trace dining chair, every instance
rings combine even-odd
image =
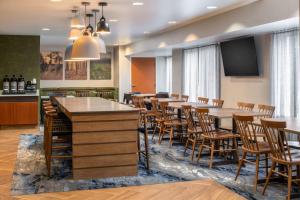
[[[181,97],[184,102],[188,102],[189,96],[187,95],[181,95]]]
[[[202,138],[201,142],[199,146],[198,161],[200,160],[203,149],[206,148],[210,151],[210,155],[209,168],[212,168],[213,164],[214,153],[217,152],[222,153],[227,155],[228,152],[234,153],[236,158],[237,156],[237,145],[236,141],[237,135],[227,131],[219,130],[214,127],[214,120],[213,118],[209,116],[209,109],[203,108],[196,108],[196,112],[202,132]],[[222,143],[222,141],[228,141],[228,145],[217,145]]]
[[[162,111],[163,121],[163,129],[161,133],[159,135],[159,144],[161,144],[163,138],[167,133],[169,136],[169,146],[170,148],[173,144],[173,137],[174,139],[175,135],[176,130],[179,134],[179,127],[183,127],[182,128],[187,126],[187,122],[183,119],[178,119],[172,112],[169,112],[169,109],[168,102],[160,102],[159,104]],[[177,136],[183,137],[182,133]]]
[[[209,100],[208,98],[202,97],[198,97],[198,101],[201,103],[206,104],[208,104]]]
[[[237,129],[240,135],[240,137],[242,141],[242,157],[239,162],[237,173],[235,179],[236,181],[240,173],[241,168],[245,163],[254,164],[256,166],[254,182],[254,193],[257,189],[257,185],[259,172],[259,165],[261,160],[261,156],[264,155],[264,156],[266,175],[267,177],[268,171],[268,158],[269,154],[271,151],[267,142],[262,141],[258,141],[258,138],[256,134],[257,132],[257,127],[253,125],[254,120],[254,116],[240,115],[234,115],[234,119],[236,124]],[[247,155],[255,155],[255,161],[254,163],[251,159],[247,159]]]
[[[265,115],[261,117],[268,118],[272,118],[274,114],[275,108],[275,106],[266,105],[262,104],[259,104],[258,107],[258,112],[266,114]]]
[[[76,90],[75,92],[75,96],[78,97],[89,97],[90,96],[90,92],[87,90]]]
[[[237,103],[238,109],[249,111],[252,111],[254,108],[255,104],[251,103],[239,102]]]
[[[224,103],[224,100],[218,99],[214,99],[212,100],[213,106],[219,107],[217,108],[222,108]]]
[[[172,93],[171,96],[171,98],[179,99],[180,95],[178,94]]]
[[[271,119],[261,119],[261,123],[265,132],[271,151],[271,157],[272,163],[263,191],[264,195],[270,179],[274,173],[275,173],[288,179],[288,192],[287,199],[291,199],[292,186],[292,182],[300,183],[299,175],[300,167],[300,163],[299,150],[292,153],[287,140],[285,131],[286,125],[286,121],[279,121]],[[279,171],[275,170],[277,164],[285,166],[287,170]],[[297,169],[297,178],[293,178],[293,173],[292,169],[295,165]]]
[[[186,141],[184,153],[185,154],[189,144],[192,144],[192,150],[191,159],[193,162],[196,144],[198,144],[199,143],[201,139],[201,135],[202,131],[200,127],[196,125],[196,124],[193,119],[192,108],[192,106],[190,105],[182,105],[182,111],[184,114],[185,118],[187,122],[187,132],[188,136]]]

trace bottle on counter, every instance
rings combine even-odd
[[[3,94],[9,94],[10,92],[10,82],[8,76],[9,75],[5,75],[5,76],[3,80]]]
[[[24,94],[25,92],[25,81],[22,75],[20,75],[19,79],[18,77],[17,90],[18,94]]]
[[[10,80],[10,93],[12,94],[16,94],[17,92],[17,79],[14,74]]]

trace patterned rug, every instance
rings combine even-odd
[[[170,149],[167,141],[163,141],[160,146],[149,138],[150,146],[150,166],[151,170],[148,173],[141,162],[139,166],[138,176],[128,177],[123,177],[99,179],[81,180],[72,180],[71,161],[53,159],[52,174],[51,178],[46,175],[46,168],[43,147],[43,135],[21,135],[18,150],[16,164],[14,172],[11,191],[12,195],[16,195],[33,194],[49,192],[58,192],[80,190],[123,187],[130,186],[153,184],[204,179],[210,178],[218,182],[248,199],[284,199],[287,192],[287,184],[271,183],[268,188],[265,196],[260,195],[264,184],[258,185],[258,192],[253,192],[254,165],[249,165],[245,168],[242,168],[241,173],[237,181],[234,180],[237,168],[237,164],[215,165],[213,169],[209,169],[207,163],[207,156],[205,156],[197,163],[196,159],[192,162],[190,159],[190,150],[184,156],[184,148],[182,144],[175,143]],[[260,172],[260,177],[264,176],[263,168]],[[215,160],[218,162],[218,158]]]

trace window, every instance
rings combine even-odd
[[[296,117],[300,118],[300,86],[299,51],[299,30],[295,30],[293,31],[283,32],[279,33],[275,33],[272,35],[271,54],[271,98],[272,104],[276,106],[275,113],[276,116],[289,117]]]
[[[169,57],[157,57],[156,60],[156,92],[166,92],[171,93],[172,91],[172,58],[171,56]]]
[[[219,53],[219,49],[217,45],[212,45],[193,49],[184,50],[184,55],[183,92],[184,94],[189,95],[189,100],[193,102],[197,101],[197,97],[201,96],[206,97],[211,99],[220,97],[219,96],[220,72]]]

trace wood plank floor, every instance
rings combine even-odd
[[[234,193],[220,184],[210,180],[203,180],[186,182],[182,182],[166,184],[161,184],[129,187],[110,189],[87,190],[55,193],[46,193],[35,195],[28,195],[11,197],[10,192],[12,175],[14,168],[19,138],[19,134],[38,134],[38,129],[32,128],[4,129],[0,127],[0,200],[8,200],[12,199],[23,200],[51,200],[55,199],[62,200],[66,200],[70,199],[75,200],[90,200],[94,199],[101,200],[114,200],[118,199],[135,200],[161,199],[166,200],[170,199],[175,200],[201,199],[212,200],[242,200],[244,198]]]

